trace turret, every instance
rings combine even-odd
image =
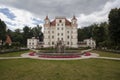
[[[71,21],[72,21],[72,26],[77,27],[77,20],[75,16],[74,15]]]
[[[75,16],[73,16],[72,20],[72,24],[76,24],[77,20]]]
[[[45,19],[44,18],[45,24],[44,25],[45,27],[49,27],[50,25],[50,21],[47,15]]]

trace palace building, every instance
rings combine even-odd
[[[74,15],[73,18],[72,17],[71,21],[67,19],[64,17],[57,17],[52,21],[50,21],[50,20],[47,15],[45,19],[44,22],[45,20],[44,27],[44,43],[43,47],[53,47],[57,45],[57,43],[62,42],[62,45],[63,43],[65,47],[70,47],[77,48],[78,46],[77,32],[77,28],[78,26],[76,17]]]

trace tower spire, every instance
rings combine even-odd
[[[76,15],[73,15],[73,19],[77,20],[75,16]]]
[[[48,14],[45,19],[48,20],[49,19],[48,16]]]

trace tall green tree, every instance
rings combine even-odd
[[[30,27],[26,26],[23,28],[23,35],[24,39],[22,40],[24,40],[23,44],[26,45],[27,43],[27,39],[32,37],[33,35],[33,34]]]
[[[20,45],[24,44],[23,34],[22,33],[20,29],[16,29],[15,31],[11,33],[11,37],[13,42],[16,42],[22,44]]]
[[[116,9],[112,9],[109,14],[109,30],[110,38],[113,44],[114,47],[115,45],[115,49],[120,49],[120,8],[114,8]]]
[[[41,31],[42,27],[38,25],[36,27],[32,28],[32,30],[34,37],[37,37],[35,38],[39,37],[39,35],[43,32]]]
[[[95,28],[94,26],[93,33],[93,37],[96,41],[96,47],[98,48],[100,46],[99,43],[104,41],[105,39],[105,30],[103,26],[96,26]]]
[[[0,19],[0,39],[2,39],[2,41],[5,41],[6,37],[6,27],[7,27],[5,23],[5,22]]]

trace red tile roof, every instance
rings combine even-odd
[[[67,26],[71,26],[71,22],[69,20],[65,19],[65,25]]]
[[[54,20],[51,22],[50,23],[51,26],[55,26],[56,22],[56,20]]]
[[[6,39],[6,43],[9,44],[13,43],[12,42],[11,39],[9,35],[5,36],[8,37]]]
[[[67,26],[71,26],[71,22],[65,18],[65,25]],[[50,23],[51,26],[55,26],[56,23],[56,19],[51,22]]]

